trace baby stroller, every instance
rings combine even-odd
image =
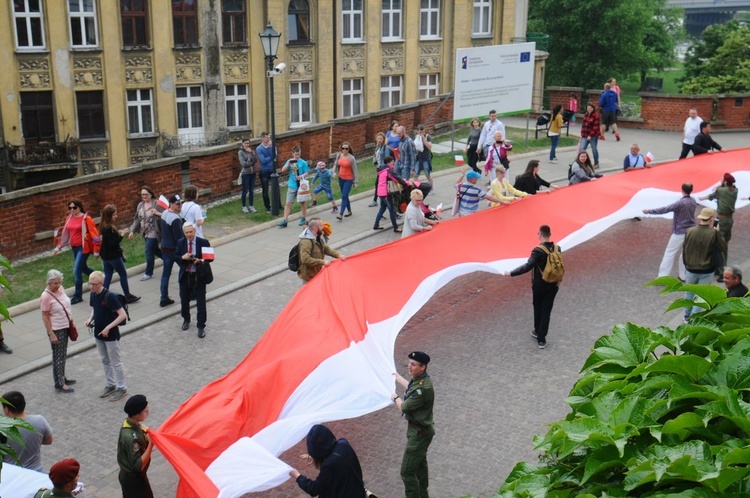
[[[427,197],[432,188],[431,184],[429,182],[409,181],[406,186],[401,188],[399,192],[390,193],[392,202],[397,213],[402,214],[405,212],[411,199],[411,192],[415,189],[419,189],[423,195],[423,199]],[[426,218],[431,219],[439,219],[439,214],[423,202],[422,201],[421,208]]]

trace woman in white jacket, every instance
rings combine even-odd
[[[417,232],[428,231],[432,229],[432,227],[438,223],[437,221],[426,219],[422,210],[421,205],[424,197],[422,191],[418,189],[413,189],[410,195],[411,201],[408,206],[405,213],[405,218],[402,235],[402,238],[412,235]]]

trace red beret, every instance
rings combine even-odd
[[[60,486],[68,484],[79,475],[80,465],[78,461],[72,458],[68,458],[56,463],[50,468],[49,477],[52,482],[55,486]]]
[[[735,181],[735,178],[729,173],[725,173],[722,180],[730,185],[734,185]]]

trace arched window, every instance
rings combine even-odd
[[[307,0],[291,0],[289,4],[288,13],[288,41],[291,43],[304,43],[310,41],[310,8]]]

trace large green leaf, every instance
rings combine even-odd
[[[610,336],[604,336],[597,341],[594,349],[584,365],[584,370],[606,364],[613,364],[623,367],[633,367],[643,362],[655,346],[655,338],[648,328],[640,327],[630,323],[619,324],[614,327],[613,332]]]
[[[750,324],[750,316],[746,315],[749,310],[750,312],[750,301],[746,298],[727,298],[718,303],[709,311],[704,316],[707,318],[715,315],[740,313],[744,315],[744,319]]]
[[[585,484],[590,479],[595,476],[616,467],[625,467],[624,462],[620,460],[620,455],[616,448],[609,446],[594,451],[586,460],[584,473],[579,484]]]
[[[698,414],[691,412],[684,413],[675,418],[665,422],[662,430],[663,434],[675,434],[683,440],[692,433],[689,429],[697,427],[704,427],[704,420]]]
[[[703,358],[691,355],[681,355],[677,356],[671,355],[665,355],[658,359],[657,361],[647,365],[641,365],[633,372],[669,372],[685,376],[696,383],[713,365]]]
[[[744,432],[744,437],[750,437],[750,404],[743,401],[734,393],[729,393],[725,399],[711,402],[700,406],[699,409],[714,417],[723,417],[730,421]]]
[[[750,390],[750,356],[743,353],[741,354],[733,354],[726,357],[713,369],[705,375],[705,381],[710,384],[716,386],[724,386],[736,390]]]
[[[689,307],[700,307],[706,309],[710,308],[709,307],[708,303],[698,300],[695,301],[684,298],[679,298],[671,303],[665,311],[665,313],[678,309]]]
[[[691,292],[702,299],[712,308],[722,301],[726,299],[726,293],[725,289],[714,285],[702,284],[684,284],[678,291]]]
[[[680,290],[683,284],[678,278],[670,276],[660,276],[644,285],[647,286],[661,286],[665,287],[659,292],[663,294]]]

